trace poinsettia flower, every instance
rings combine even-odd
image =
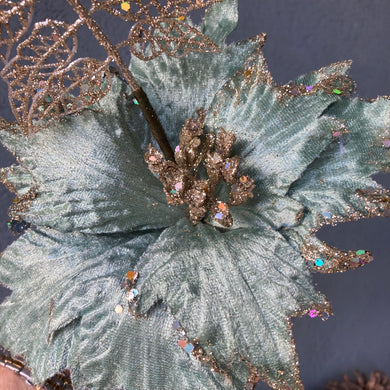
[[[311,284],[310,271],[329,272],[359,267],[371,260],[369,252],[339,252],[316,239],[314,233],[322,224],[380,214],[389,206],[388,195],[369,177],[372,173],[390,167],[390,153],[384,142],[390,138],[389,101],[382,97],[371,103],[348,97],[354,85],[346,75],[350,63],[337,63],[304,76],[282,87],[274,83],[260,51],[264,36],[229,46],[224,41],[237,22],[237,1],[231,0],[213,6],[198,28],[219,45],[221,53],[191,53],[180,59],[163,55],[147,63],[133,58],[130,68],[157,111],[172,146],[178,144],[181,127],[200,107],[207,108],[206,131],[231,131],[237,139],[233,152],[240,158],[240,171],[255,180],[254,197],[231,209],[234,224],[229,228],[216,227],[208,218],[195,226],[187,218],[185,207],[168,205],[162,185],[144,163],[144,155],[153,140],[139,107],[133,103],[128,87],[114,75],[111,90],[102,100],[77,116],[71,115],[28,138],[18,134],[16,125],[1,121],[0,141],[17,156],[18,164],[2,170],[2,180],[17,196],[10,212],[15,220],[25,220],[29,229],[4,252],[0,264],[0,280],[14,292],[0,307],[0,343],[16,354],[23,353],[37,383],[66,368],[70,368],[74,389],[113,389],[239,389],[253,384],[260,377],[276,389],[302,388],[289,318],[305,314],[325,318],[331,313],[330,304]]]

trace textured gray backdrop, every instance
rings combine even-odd
[[[342,59],[351,59],[355,62],[350,75],[357,81],[360,96],[373,98],[380,94],[390,95],[390,25],[389,20],[390,0],[240,0],[240,22],[238,29],[231,36],[231,40],[240,40],[264,31],[269,35],[264,51],[276,82],[284,83],[300,74]],[[343,373],[351,374],[355,368],[367,373],[374,369],[380,369],[390,375],[390,341],[389,337],[390,321],[389,301],[390,295],[390,219],[376,219],[340,225],[334,228],[323,229],[319,234],[322,239],[342,249],[360,248],[372,250],[376,260],[364,268],[343,274],[314,276],[320,290],[325,293],[333,304],[335,316],[324,323],[318,319],[295,319],[293,330],[300,359],[301,372],[305,388],[309,390],[323,389],[329,380],[340,379]],[[41,0],[37,5],[35,20],[42,20],[47,17],[73,21],[74,15],[64,0]],[[0,252],[13,240],[7,229],[7,208],[13,197],[2,186],[0,190]],[[84,32],[79,49],[80,55],[101,58],[105,55],[103,50],[95,45],[88,32]],[[125,34],[125,26],[109,17],[99,19],[104,28],[114,40]],[[0,82],[0,115],[9,120],[13,119],[8,105],[5,85]],[[0,166],[8,165],[14,160],[6,151],[0,149]],[[390,189],[390,175],[378,175],[376,179]],[[0,288],[0,301],[6,291]],[[259,384],[257,389],[267,389],[265,385]]]

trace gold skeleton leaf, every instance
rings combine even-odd
[[[17,54],[2,71],[2,76],[9,84],[9,99],[12,110],[19,123],[22,130],[25,134],[32,134],[44,122],[73,113],[80,112],[87,105],[91,105],[102,97],[108,92],[110,84],[110,73],[108,69],[109,58],[104,62],[88,58],[78,59],[71,62],[77,51],[77,28],[81,23],[80,19],[70,26],[63,22],[48,20],[36,24],[30,37],[20,44],[17,49]]]
[[[5,53],[0,53],[0,59],[3,63],[7,62],[13,45],[19,40],[28,29],[31,22],[35,0],[12,1],[10,0],[0,0],[0,49],[5,48]],[[11,22],[15,21],[16,27],[15,31],[12,31]]]
[[[163,53],[176,57],[184,56],[189,52],[214,52],[219,50],[217,46],[206,36],[197,29],[182,22],[189,11],[207,7],[224,0],[189,0],[185,1],[175,0],[146,0],[126,1],[110,0],[106,1],[96,0],[92,0],[92,11],[104,10],[127,21],[131,21],[136,22],[131,29],[129,33],[128,39],[118,44],[117,47],[129,46],[131,53],[142,60],[150,60],[158,56]]]
[[[204,8],[225,0],[134,0],[130,1],[114,0],[91,0],[93,11],[104,10],[115,16],[117,16],[126,21],[138,22],[142,19],[154,19],[170,17],[171,18],[183,17],[189,12],[198,9]],[[128,11],[122,5],[123,3],[127,3],[129,7]]]
[[[212,40],[200,33],[197,29],[175,19],[162,19],[152,24],[141,22],[136,23],[130,31],[128,42],[131,52],[136,56],[142,60],[150,60],[164,53],[174,57],[180,57],[185,55],[190,52],[214,52],[219,50]]]

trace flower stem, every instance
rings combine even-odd
[[[67,0],[81,19],[91,31],[94,35],[96,39],[105,49],[108,54],[117,64],[124,78],[132,90],[147,121],[151,130],[153,136],[159,145],[164,156],[168,160],[174,160],[174,154],[160,121],[147,96],[143,90],[136,81],[134,77],[127,67],[119,53],[118,49],[113,45],[101,29],[99,25],[90,15],[86,7],[81,4],[79,0]]]

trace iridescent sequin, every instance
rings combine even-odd
[[[222,211],[225,211],[227,208],[226,204],[222,202],[218,204],[218,209]]]
[[[186,345],[185,348],[184,348],[187,353],[191,353],[194,349],[194,345],[190,343]]]
[[[323,266],[324,262],[321,258],[319,258],[315,260],[316,267],[317,266],[319,267]]]
[[[126,1],[125,1],[121,3],[121,6],[122,10],[126,11],[126,12],[130,10],[130,4]]]
[[[175,188],[178,192],[179,191],[183,188],[183,183],[181,182],[179,182],[175,184]]]
[[[123,311],[123,307],[121,305],[117,305],[116,304],[115,311],[117,314],[121,314]]]
[[[137,289],[133,289],[129,292],[132,292],[135,298],[136,297],[139,295],[139,291]]]
[[[317,310],[310,310],[309,315],[311,318],[314,318],[318,316],[318,314]]]
[[[365,250],[358,250],[357,252],[356,250],[356,255],[359,256],[365,254]]]

